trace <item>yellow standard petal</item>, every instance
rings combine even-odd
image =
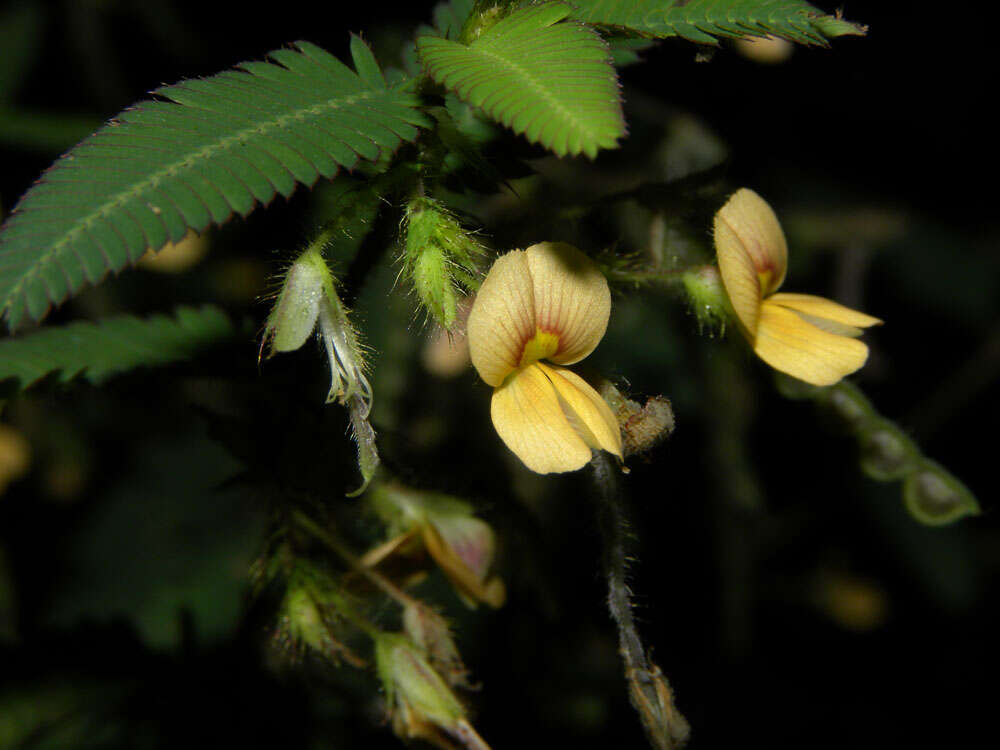
[[[623,459],[623,450],[621,432],[617,418],[608,404],[599,393],[577,374],[565,368],[545,365],[541,363],[537,364],[553,384],[567,418],[582,438],[591,448],[607,451]]]
[[[777,290],[783,282],[787,268],[787,243],[781,226],[773,210],[768,203],[755,192],[746,188],[741,188],[728,199],[727,203],[716,213],[715,226],[717,232],[720,224],[724,225],[738,241],[749,258],[760,280],[762,296],[767,296]]]
[[[526,253],[515,250],[497,259],[480,288],[468,319],[467,334],[471,360],[483,380],[494,387],[500,386],[506,377],[519,367],[525,344],[536,335],[536,321],[533,286]]]
[[[583,467],[591,458],[591,448],[574,428],[565,414],[555,387],[540,366],[536,363],[523,368],[494,392],[491,404],[491,416],[497,432],[505,444],[531,470],[541,474],[573,471]]]
[[[543,242],[530,247],[525,251],[533,285],[536,322],[539,333],[555,335],[558,341],[556,350],[543,356],[558,364],[570,364],[580,361],[592,352],[604,336],[610,316],[611,296],[607,281],[597,265],[578,249],[566,243],[556,242]]]
[[[768,299],[763,303],[756,337],[754,343],[754,350],[763,360],[776,369],[806,382],[819,386],[831,385],[862,367],[868,357],[868,347],[855,339],[827,332],[806,321],[798,314]]]

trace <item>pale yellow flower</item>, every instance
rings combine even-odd
[[[593,449],[604,450],[622,458],[622,442],[617,419],[602,397],[578,375],[562,366],[581,361],[594,350],[606,331],[611,302],[608,284],[598,267],[578,249],[565,243],[544,242],[503,255],[493,265],[478,294],[468,320],[467,330],[471,361],[484,381],[494,387],[490,413],[496,429],[504,443],[532,470],[541,474],[577,470],[590,461]]]
[[[868,347],[856,339],[864,328],[881,323],[878,319],[818,296],[776,292],[784,280],[787,267],[787,244],[779,222],[770,206],[754,191],[744,188],[736,192],[714,216],[714,239],[722,280],[741,327],[757,355],[774,368],[806,382],[820,386],[831,385],[862,367],[868,356]]]

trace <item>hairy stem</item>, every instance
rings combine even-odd
[[[420,606],[419,602],[411,597],[386,578],[363,563],[358,556],[353,553],[346,544],[332,532],[322,527],[302,511],[296,510],[292,515],[294,520],[297,525],[323,543],[342,559],[352,570],[365,578],[402,606]]]
[[[682,746],[689,735],[689,725],[675,707],[670,687],[658,666],[648,658],[633,617],[633,605],[627,581],[628,560],[636,557],[630,549],[631,534],[617,469],[608,454],[600,452],[594,455],[591,464],[596,491],[597,518],[602,537],[604,570],[608,585],[607,601],[610,613],[618,629],[620,654],[623,660],[632,704],[639,714],[651,744],[658,750],[673,750]]]

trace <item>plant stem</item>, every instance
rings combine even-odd
[[[631,594],[627,581],[628,559],[635,560],[635,555],[629,548],[631,534],[622,495],[617,469],[607,453],[597,452],[591,462],[596,492],[597,518],[603,541],[603,558],[608,587],[607,606],[618,630],[620,653],[624,662],[626,679],[629,683],[631,703],[639,714],[651,744],[658,750],[673,750],[683,745],[689,733],[688,723],[675,708],[668,683],[657,665],[649,660],[633,619]]]
[[[333,533],[317,524],[314,520],[300,510],[294,510],[292,516],[296,524],[322,542],[336,554],[355,572],[361,575],[402,606],[415,606],[419,603],[382,575],[367,566],[350,550],[348,546]]]

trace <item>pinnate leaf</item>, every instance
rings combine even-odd
[[[23,197],[0,232],[0,311],[13,329],[27,317],[39,320],[49,308],[77,292],[81,287],[135,262],[146,251],[180,239],[190,229],[197,231],[247,213],[279,194],[288,197],[299,183],[310,185],[364,160],[376,160],[417,136],[418,127],[428,124],[413,93],[387,85],[372,54],[359,38],[352,45],[357,73],[320,48],[305,41],[271,53],[269,62],[252,62],[208,78],[189,80],[155,91],[157,99],[131,107],[57,161]]]
[[[228,316],[216,307],[206,306],[198,308],[179,307],[173,317],[157,315],[144,319],[129,315],[112,317],[98,322],[77,322],[62,326],[47,328],[19,337],[0,340],[0,382],[13,378],[23,390],[51,373],[58,372],[60,380],[66,383],[79,375],[96,384],[113,375],[138,367],[160,365],[188,359],[198,352],[236,335],[237,330]]]
[[[583,154],[594,157],[601,148],[613,148],[625,132],[617,80],[607,46],[595,31],[582,24],[565,21],[573,9],[563,2],[523,7],[490,27],[468,46],[430,35],[417,38],[417,48],[422,64],[434,80],[532,142],[539,143],[561,156]]]
[[[576,9],[572,18],[592,24],[619,28],[656,38],[679,37],[701,44],[718,45],[718,37],[773,36],[799,43],[826,46],[829,38],[845,35],[860,35],[866,33],[866,27],[843,20],[838,16],[826,14],[802,0],[572,0]]]

